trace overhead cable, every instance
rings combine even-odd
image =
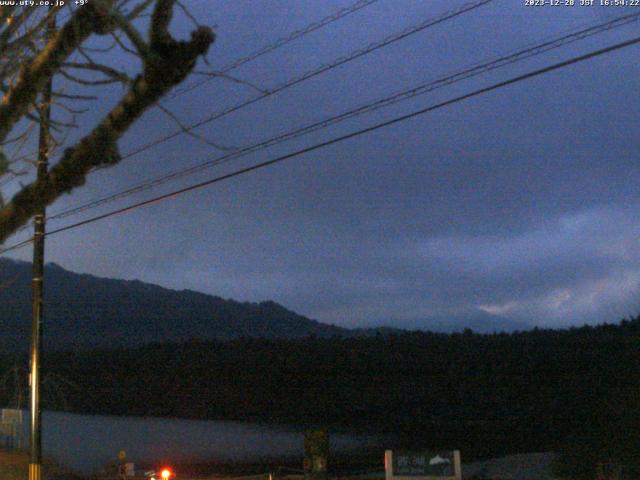
[[[233,113],[274,95],[303,82],[375,51],[388,46],[405,38],[474,10],[493,1],[494,0],[478,0],[463,5],[434,18],[430,18],[415,25],[409,27],[398,33],[390,35],[380,41],[371,43],[363,48],[358,49],[327,64],[322,65],[269,90],[255,97],[212,114],[201,120],[141,146],[123,155],[123,160],[134,156],[162,143]]]
[[[235,177],[279,163],[292,158],[356,137],[417,117],[438,109],[538,76],[621,49],[640,43],[640,36],[635,38],[545,67],[494,84],[474,91],[386,121],[343,135],[328,140],[242,169],[201,182],[140,202],[62,227],[46,232],[47,236],[53,235],[124,213],[152,204]],[[1,250],[0,254],[19,248],[29,243],[31,239]]]
[[[219,72],[223,74],[227,73],[241,66],[275,50],[301,37],[319,29],[349,15],[356,12],[377,2],[379,0],[360,0],[351,5],[341,9],[334,13],[293,32],[286,36],[280,38],[271,44],[265,46],[224,66]],[[190,91],[210,81],[216,77],[209,77],[176,90],[169,98],[174,98]]]
[[[175,171],[143,182],[123,190],[49,216],[49,220],[60,219],[103,205],[181,178],[185,177],[281,143],[328,127],[346,120],[435,90],[523,60],[549,51],[602,32],[638,20],[640,12],[595,25],[557,37],[512,53],[507,54],[487,62],[476,64],[462,70],[396,93],[347,111],[256,143],[193,166]]]

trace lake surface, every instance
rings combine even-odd
[[[304,432],[277,426],[239,422],[174,419],[85,415],[45,411],[43,415],[43,454],[53,458],[78,472],[95,474],[106,465],[117,461],[117,452],[125,449],[129,461],[140,463],[151,463],[163,460],[179,462],[223,460],[242,460],[251,461],[271,457],[297,455],[302,461]],[[343,452],[365,447],[378,445],[378,440],[375,436],[330,434],[332,451]],[[29,418],[25,413],[24,422],[24,434],[27,442]]]

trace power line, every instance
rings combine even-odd
[[[187,132],[223,117],[255,103],[265,98],[272,96],[300,83],[352,61],[415,34],[480,7],[494,0],[478,0],[463,5],[457,9],[451,10],[437,17],[428,19],[416,25],[407,28],[399,33],[393,34],[378,42],[374,42],[345,56],[339,58],[328,64],[322,65],[260,95],[216,113],[183,129],[178,130],[135,149],[127,154],[123,155],[122,160],[129,158]]]
[[[215,73],[223,74],[227,73],[249,62],[254,60],[314,31],[318,30],[347,16],[373,4],[380,0],[359,0],[352,5],[342,8],[334,13],[293,32],[286,36],[281,38],[270,44],[263,47],[258,50],[236,60],[224,67],[220,71]],[[165,98],[170,100],[190,91],[216,78],[214,75],[177,90]],[[36,152],[16,158],[15,161],[30,159]],[[0,185],[0,188],[13,180],[13,177]],[[184,130],[187,131],[195,127],[188,127]]]
[[[121,191],[50,216],[49,219],[61,219],[140,192],[182,177],[193,174],[223,163],[327,127],[348,119],[412,98],[481,74],[549,51],[602,32],[636,21],[640,16],[640,12],[617,18],[554,38],[484,63],[478,63],[463,70],[394,94],[345,112],[245,147],[203,163],[149,180]]]
[[[293,152],[223,175],[144,201],[56,229],[50,231],[45,235],[52,235],[66,231],[161,201],[253,171],[264,168],[307,153],[374,131],[384,128],[450,105],[538,76],[627,47],[640,43],[640,36],[635,38],[564,61],[517,76],[474,91],[380,123],[375,125],[333,138]],[[19,244],[3,249],[0,253],[11,251],[31,242],[33,240],[26,240]]]
[[[295,31],[284,37],[280,38],[271,44],[263,47],[258,50],[238,59],[223,67],[219,73],[227,73],[241,66],[275,50],[303,36],[319,29],[351,14],[356,12],[377,2],[379,0],[360,0],[353,4],[341,9],[331,15],[325,17],[318,21],[312,23],[301,29]],[[175,91],[168,99],[172,99],[190,91],[210,81],[216,77],[204,79],[182,88]]]
[[[437,17],[428,19],[416,25],[411,26],[400,32],[389,36],[378,42],[373,42],[362,48],[356,50],[329,63],[320,66],[288,81],[258,96],[213,114],[202,120],[173,132],[141,146],[123,155],[121,161],[137,155],[151,148],[227,115],[240,110],[261,100],[281,92],[289,88],[347,63],[382,48],[415,34],[492,2],[494,0],[478,0],[473,2],[466,3],[456,9],[448,11]]]
[[[28,239],[1,250],[0,249],[0,254],[3,254],[10,251],[19,249],[23,247],[32,243],[33,241],[33,237],[32,237]]]
[[[287,82],[264,94],[214,114],[203,120],[179,130],[164,137],[161,137],[122,156],[122,160],[132,157],[146,150],[192,130],[243,108],[316,76],[382,48],[429,28],[454,18],[492,2],[494,0],[478,0],[466,3],[455,9],[446,12],[437,17],[432,17],[412,26],[410,26],[398,33],[392,34],[377,42],[373,42],[362,48],[356,50],[347,55],[338,58],[331,63],[322,65]]]

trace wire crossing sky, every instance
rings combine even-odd
[[[285,90],[302,82],[359,58],[363,56],[446,21],[454,19],[459,16],[489,3],[494,0],[479,0],[464,4],[460,8],[456,8],[434,18],[428,18],[399,32],[387,36],[380,41],[371,43],[331,62],[304,73],[267,92],[262,95],[230,108],[222,112],[217,112],[200,121],[139,147],[123,156],[123,161],[180,135],[237,111],[260,100]],[[335,14],[275,42],[275,43],[234,62],[230,67],[223,69],[223,74],[287,43],[291,40],[341,18],[347,14],[369,5],[374,2],[370,1],[356,3],[351,7],[339,11]],[[135,187],[123,193],[116,194],[105,200],[95,201],[87,205],[49,216],[49,219],[63,218],[96,205],[100,205],[114,198],[120,198],[139,191],[144,187]],[[193,86],[188,89],[174,94],[171,98],[178,96],[191,90]],[[235,149],[232,155],[236,155],[249,149]],[[179,173],[169,177],[183,176]],[[249,147],[250,151],[256,147]],[[25,226],[22,230],[29,227]]]
[[[637,220],[638,142],[633,132],[640,119],[640,108],[630,101],[640,81],[636,47],[607,50],[637,41],[638,10],[630,8],[526,8],[518,2],[492,1],[376,49],[372,47],[424,23],[470,7],[463,1],[290,2],[234,2],[212,9],[207,1],[192,0],[192,14],[200,22],[216,26],[218,38],[203,70],[220,71],[240,59],[252,58],[232,71],[244,84],[224,80],[188,83],[165,103],[178,120],[210,143],[175,133],[175,121],[155,109],[120,144],[126,153],[151,144],[132,161],[93,173],[86,185],[50,208],[60,219],[91,210],[91,216],[51,227],[46,258],[71,270],[118,278],[138,279],[177,289],[187,288],[245,301],[274,300],[308,317],[348,327],[387,325],[404,328],[489,330],[610,322],[639,313],[640,270]],[[246,84],[283,86],[332,64],[336,66],[297,83],[279,94],[258,94]],[[249,176],[243,173],[293,157],[297,159]],[[175,32],[189,31],[188,19],[176,17]],[[211,156],[211,143],[226,146],[229,151]],[[29,259],[28,248],[10,252],[11,257]],[[339,62],[367,49],[356,61]],[[128,205],[106,206],[136,196]],[[153,199],[141,196],[153,186]],[[215,182],[216,189],[197,188]],[[92,228],[74,227],[92,221]],[[203,176],[214,165],[217,172]]]
[[[360,10],[374,3],[379,0],[361,0],[348,7],[341,9],[335,13],[295,31],[284,37],[280,38],[271,44],[265,46],[250,54],[235,60],[221,69],[220,73],[225,74],[245,64],[274,51],[289,43]],[[208,77],[200,80],[182,88],[178,88],[171,94],[171,98],[174,98],[201,86],[211,81],[214,77]]]
[[[69,225],[49,231],[44,236],[50,236],[73,229],[145,206],[161,201],[170,199],[182,194],[201,188],[244,174],[311,152],[315,150],[393,125],[450,105],[522,81],[605,54],[640,43],[640,36],[630,40],[556,64],[513,78],[504,81],[464,95],[388,121],[317,144],[307,147],[301,150],[242,169],[229,174],[204,181],[170,193],[141,202]],[[1,254],[22,247],[34,240],[29,240],[0,251]]]
[[[640,13],[636,13],[619,17],[612,20],[575,31],[560,37],[555,37],[519,51],[505,55],[491,61],[476,65],[455,73],[401,92],[386,97],[343,113],[266,140],[234,151],[230,153],[202,163],[192,167],[173,172],[167,175],[150,180],[102,198],[65,211],[49,215],[49,220],[60,219],[133,195],[170,181],[200,172],[206,169],[273,145],[329,126],[335,123],[385,107],[397,102],[409,99],[432,91],[512,63],[526,59],[583,39],[638,20]]]
[[[463,14],[489,3],[494,0],[481,0],[465,4],[459,8],[447,12],[435,18],[429,18],[398,33],[386,37],[381,41],[370,44],[363,48],[358,49],[345,56],[300,75],[266,91],[262,95],[250,99],[219,112],[213,114],[188,126],[186,130],[190,131],[231,114],[273,95],[280,93],[285,90],[345,64],[403,39],[446,21],[453,19]],[[159,138],[151,142],[136,148],[124,155],[123,159],[129,158],[178,136],[184,133],[184,128]]]

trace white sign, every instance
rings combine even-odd
[[[459,451],[437,452],[417,452],[395,451],[387,450],[385,453],[385,472],[386,480],[461,480],[461,464]]]
[[[14,436],[15,434],[15,424],[7,423],[0,423],[0,436]]]
[[[18,409],[2,409],[2,423],[7,424],[22,424],[23,420],[23,412]]]

